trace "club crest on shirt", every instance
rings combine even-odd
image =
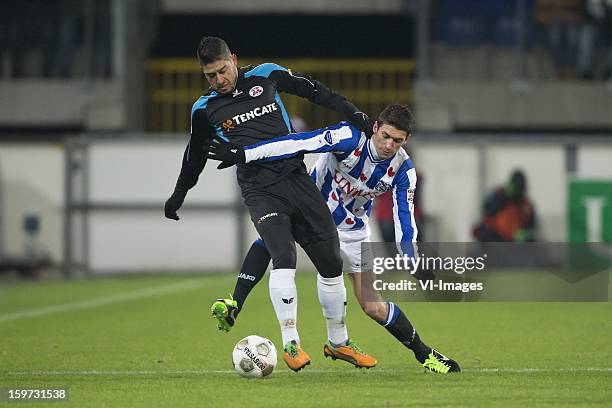
[[[254,98],[260,96],[263,92],[263,87],[262,87],[258,85],[257,86],[253,86],[249,91],[249,95]]]
[[[392,185],[381,180],[376,185],[374,189],[377,191],[381,192],[385,192],[391,189]]]

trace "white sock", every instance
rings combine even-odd
[[[346,290],[342,275],[332,278],[325,278],[318,274],[317,279],[318,298],[323,310],[323,314],[326,320],[329,340],[335,345],[344,344],[348,341],[348,335],[347,328],[345,324],[346,308]]]
[[[270,274],[269,283],[269,289],[270,297],[280,325],[282,337],[283,347],[290,341],[294,340],[298,343],[300,343],[297,327],[297,289],[295,283],[295,269],[273,269]]]

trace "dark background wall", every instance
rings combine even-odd
[[[160,17],[159,26],[163,28],[159,33],[151,54],[152,57],[190,57],[194,55],[198,42],[203,35],[214,35],[224,38],[235,53],[242,57],[281,58],[302,57],[414,57],[414,30],[413,17],[406,15],[287,15],[233,15],[229,14],[201,15],[165,14]]]

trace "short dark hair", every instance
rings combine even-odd
[[[414,124],[414,117],[408,106],[399,104],[390,104],[379,114],[378,119],[379,126],[386,124],[390,125],[396,128],[396,129],[406,131],[409,136],[412,132]]]
[[[230,59],[231,55],[231,52],[226,42],[221,38],[210,36],[204,36],[199,43],[196,54],[199,62],[201,65],[208,64],[221,59]]]

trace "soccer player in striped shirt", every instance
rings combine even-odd
[[[215,139],[209,148],[208,158],[231,163],[249,163],[279,160],[305,153],[323,153],[310,173],[328,206],[338,230],[341,252],[350,263],[350,275],[355,295],[365,313],[388,330],[399,342],[413,351],[416,358],[425,368],[438,373],[460,372],[459,364],[426,345],[398,305],[384,300],[380,294],[362,284],[362,243],[370,240],[369,218],[375,197],[392,190],[394,207],[393,211],[396,241],[402,243],[403,248],[411,248],[417,237],[413,200],[417,179],[413,162],[402,147],[411,135],[413,118],[408,107],[397,104],[387,106],[372,125],[372,137],[345,122],[310,132],[296,133],[267,140],[245,147]],[[260,238],[251,247],[239,276],[233,299],[218,299],[213,305],[212,311],[220,329],[229,331],[249,292],[265,273],[270,259],[263,242]],[[323,351],[326,356],[351,361],[336,353],[326,344]]]

